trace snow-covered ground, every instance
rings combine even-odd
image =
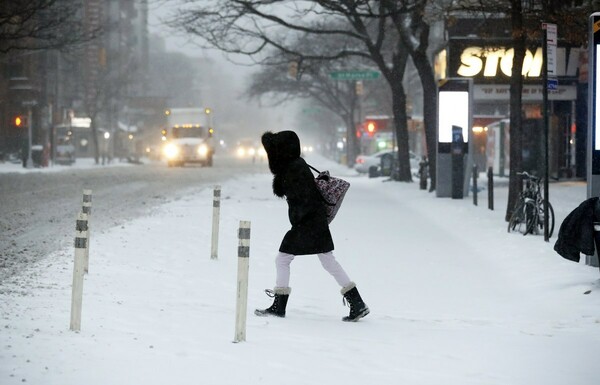
[[[58,164],[47,167],[42,167],[24,168],[21,163],[15,163],[10,161],[0,162],[0,174],[5,173],[23,173],[42,172],[46,173],[67,171],[75,169],[87,169],[97,167],[104,167],[108,166],[113,167],[131,166],[133,164],[125,162],[113,161],[104,165],[98,164],[100,165],[95,164],[95,160],[92,158],[78,158],[74,164],[70,165],[62,165]]]
[[[218,261],[210,259],[212,190],[208,188],[193,196],[165,204],[152,215],[103,232],[92,233],[89,274],[85,276],[81,333],[69,332],[73,249],[59,250],[24,273],[0,284],[0,384],[78,385],[157,384],[305,384],[550,385],[597,385],[600,350],[600,277],[598,269],[561,259],[552,249],[556,237],[546,244],[541,236],[508,235],[504,219],[506,187],[496,188],[496,211],[487,210],[487,194],[480,194],[478,207],[469,200],[440,199],[418,188],[418,183],[383,183],[381,179],[371,179],[315,156],[308,162],[347,178],[353,184],[331,229],[336,247],[335,254],[359,288],[372,313],[358,323],[344,323],[340,320],[347,312],[335,281],[323,270],[315,256],[298,257],[292,264],[291,294],[286,319],[258,318],[251,311],[271,304],[262,289],[273,287],[274,257],[288,225],[286,203],[272,195],[269,173],[253,175],[223,183]],[[252,222],[247,330],[247,341],[234,344],[238,231],[239,220]],[[585,197],[584,183],[551,184],[550,198],[557,212],[557,226]]]

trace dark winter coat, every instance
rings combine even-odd
[[[579,262],[580,258],[580,253],[587,255],[593,255],[595,250],[594,243],[594,221],[600,222],[600,215],[596,218],[595,212],[598,208],[597,206],[599,197],[594,197],[583,202],[566,217],[560,227],[557,240],[554,246],[554,250],[563,257],[572,261]]]
[[[329,230],[324,203],[314,181],[314,177],[307,164],[300,156],[301,152],[299,139],[294,131],[282,131],[278,133],[265,132],[261,139],[268,157],[269,167],[274,176],[273,181],[273,191],[276,196],[286,198],[288,205],[288,215],[292,227],[285,235],[279,249],[280,252],[296,255],[316,254],[328,252],[334,249],[333,241]]]

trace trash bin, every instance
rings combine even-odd
[[[43,146],[41,145],[32,145],[31,148],[31,155],[33,162],[33,166],[36,167],[41,167],[42,163],[43,151]]]
[[[378,166],[372,165],[374,166],[370,166],[368,170],[368,174],[369,178],[373,178],[381,176],[379,171]]]
[[[393,167],[394,160],[392,154],[384,154],[386,155],[381,156],[380,165],[380,174],[383,176],[391,176]]]

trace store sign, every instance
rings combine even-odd
[[[507,77],[511,77],[514,53],[514,49],[502,47],[486,47],[473,45],[463,48],[459,57],[459,61],[455,67],[456,75],[463,77],[492,79],[500,76]],[[566,47],[556,48],[556,61],[553,65],[557,76],[567,76],[576,77],[579,65],[579,49],[573,47],[567,51]],[[523,64],[522,75],[528,78],[536,78],[541,77],[543,62],[543,49],[540,47],[533,50],[526,50]]]
[[[89,128],[91,125],[91,119],[86,117],[72,117],[71,120],[70,125],[73,127],[85,128]]]
[[[475,101],[508,101],[510,98],[510,86],[507,84],[477,84],[473,86],[473,96]],[[556,91],[549,94],[549,100],[577,100],[577,88],[573,85],[558,85]],[[524,101],[542,101],[543,97],[543,89],[542,85],[523,84],[522,99]]]
[[[461,64],[457,71],[458,75],[466,77],[474,77],[479,75],[483,72],[483,77],[496,77],[499,69],[505,76],[511,76],[512,67],[514,52],[512,48],[507,50],[503,48],[496,49],[492,49],[480,47],[468,47],[462,53],[460,58]],[[523,64],[522,75],[528,77],[539,77],[541,73],[543,62],[542,48],[537,48],[534,55],[531,51],[527,50]]]

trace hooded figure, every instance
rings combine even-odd
[[[273,191],[276,196],[286,198],[288,205],[288,215],[292,228],[286,234],[279,248],[280,252],[296,255],[318,254],[332,251],[334,246],[328,225],[325,205],[314,181],[314,177],[306,162],[300,157],[301,151],[300,142],[296,133],[292,131],[282,131],[278,133],[266,132],[262,137],[262,143],[268,156],[269,168],[274,175],[273,182]]]
[[[369,309],[362,299],[354,282],[352,282],[333,254],[334,247],[328,224],[324,200],[317,188],[312,172],[302,157],[299,138],[294,131],[282,131],[278,133],[267,132],[261,136],[262,142],[268,157],[269,167],[274,176],[272,185],[274,194],[287,200],[289,221],[292,227],[285,235],[279,249],[279,253],[275,259],[276,271],[276,283],[273,290],[266,290],[267,294],[275,300],[269,308],[254,310],[257,316],[270,316],[285,317],[287,304],[291,290],[289,286],[290,276],[290,264],[297,255],[317,254],[323,268],[330,273],[342,288],[341,292],[350,307],[350,314],[341,320],[355,322],[369,314]]]
[[[566,259],[576,262],[580,262],[580,252],[586,255],[593,255],[595,249],[594,232],[594,223],[600,220],[600,202],[598,197],[594,197],[584,201],[566,217],[560,227],[557,240],[554,246],[554,250],[560,255]]]

